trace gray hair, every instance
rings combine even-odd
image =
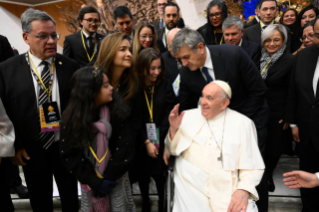
[[[287,41],[287,31],[285,27],[283,25],[279,24],[274,24],[267,27],[267,28],[263,30],[261,37],[261,45],[263,45],[266,40],[276,31],[279,31],[283,39],[283,45],[285,45]]]
[[[178,32],[177,32],[172,42],[171,48],[173,53],[174,54],[178,54],[181,47],[185,45],[190,49],[194,51],[195,52],[197,52],[197,47],[199,43],[203,43],[205,46],[205,42],[203,38],[200,33],[187,27],[185,27]]]
[[[222,24],[222,29],[224,33],[224,29],[226,28],[233,27],[231,26],[236,25],[240,31],[243,29],[244,25],[242,19],[236,16],[231,16],[233,17],[228,17],[224,20]]]
[[[56,23],[52,17],[50,16],[45,12],[38,10],[32,9],[34,8],[28,8],[21,16],[21,20],[22,28],[23,32],[28,32],[32,31],[31,21],[32,22],[33,20],[37,20],[52,21],[56,26]]]

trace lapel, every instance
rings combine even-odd
[[[214,47],[216,46],[209,46],[208,48],[211,54],[211,58],[213,66],[215,77],[215,79],[220,80],[226,81],[225,76],[225,60],[222,58],[220,56],[217,48]]]
[[[256,24],[253,28],[254,31],[253,36],[254,34],[254,39],[259,45],[261,42],[261,30],[259,22],[258,24]]]
[[[27,92],[30,96],[32,102],[33,101],[36,105],[37,100],[36,99],[35,89],[33,81],[33,77],[31,73],[30,65],[29,64],[26,60],[26,57],[25,57],[27,53],[24,54],[23,53],[20,61],[21,67],[20,76],[21,74],[21,79],[25,79],[22,81],[24,82],[24,86],[27,91]]]
[[[64,79],[65,79],[64,75],[65,71],[63,71],[63,61],[60,59],[62,59],[60,55],[58,54],[56,54],[55,62],[57,78],[59,87],[60,100],[61,98],[62,100],[61,96],[64,93],[60,91],[63,91],[64,87]]]
[[[313,101],[314,103],[315,99],[313,88],[313,79],[316,68],[317,63],[318,59],[319,49],[318,47],[312,49],[311,53],[307,55],[307,62],[305,62],[305,69],[303,69],[309,73],[304,76],[306,76],[307,88],[309,96],[311,100],[312,103]],[[307,47],[310,48],[312,47]],[[318,94],[317,96],[319,96]]]

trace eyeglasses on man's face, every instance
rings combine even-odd
[[[54,33],[50,35],[48,34],[34,34],[27,32],[27,33],[32,35],[40,39],[40,41],[45,42],[47,42],[49,39],[50,36],[54,41],[58,41],[60,37],[60,34]]]
[[[96,19],[82,19],[88,22],[90,24],[94,23],[95,24],[100,24],[100,20]]]
[[[314,37],[314,34],[309,34],[308,36],[304,36],[300,38],[300,41],[303,42],[307,39],[310,41],[312,41]]]
[[[158,7],[165,6],[168,4],[166,3],[158,3],[157,5]]]

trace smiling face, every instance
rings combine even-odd
[[[100,21],[99,16],[97,13],[86,13],[83,18],[84,19],[79,21],[82,26],[82,28],[87,34],[92,35],[97,31],[99,24],[95,22],[99,22]],[[90,22],[92,23],[89,23]]]
[[[206,56],[206,52],[205,47],[203,43],[199,43],[197,47],[197,51],[187,48],[189,47],[185,45],[181,47],[178,53],[179,54],[174,55],[176,58],[181,59],[183,66],[184,66],[188,67],[191,71],[195,71],[199,68],[203,66],[205,64]]]
[[[276,30],[275,30],[271,36],[267,39],[265,40],[263,45],[266,50],[269,54],[271,56],[280,49],[283,45],[283,38],[280,32]]]
[[[118,27],[119,32],[126,34],[126,35],[130,36],[132,31],[133,31],[133,21],[130,17],[129,15],[125,15],[124,17],[117,17],[116,22],[117,27]]]
[[[207,119],[210,119],[216,116],[222,112],[229,104],[230,103],[229,99],[225,98],[225,94],[223,90],[217,85],[213,83],[209,83],[209,84],[205,86],[202,92],[202,97],[200,101],[201,107],[201,112],[203,116]]]
[[[228,44],[239,45],[239,44],[244,33],[244,29],[243,29],[240,31],[236,25],[234,25],[228,28],[225,28],[223,33],[224,35],[224,39],[226,44]]]
[[[277,10],[276,3],[273,1],[266,1],[262,3],[260,10],[258,10],[258,15],[263,24],[267,25],[271,24],[275,17],[278,9]]]
[[[157,81],[159,74],[160,76],[161,70],[161,61],[158,57],[157,59],[154,59],[151,63],[149,69],[149,73],[147,74],[148,76],[146,79],[153,83],[155,83]]]
[[[209,10],[209,18],[211,25],[213,25],[216,29],[216,27],[220,27],[222,24],[223,20],[222,13],[222,9],[221,9],[216,5],[212,7]]]
[[[132,61],[131,46],[130,42],[126,39],[123,39],[121,43],[116,54],[113,60],[113,67],[116,67],[127,68],[131,67]]]
[[[154,38],[154,34],[151,28],[147,27],[144,27],[140,30],[139,35],[139,40],[140,44],[143,48],[147,48],[151,46],[152,46]]]
[[[52,21],[37,20],[33,20],[31,23],[32,30],[29,32],[33,34],[31,34],[24,32],[23,33],[23,38],[25,42],[29,45],[31,53],[38,58],[42,60],[45,60],[56,55],[57,47],[57,40],[55,41],[49,36],[49,39],[45,42],[43,42],[37,37],[33,35],[39,35],[44,34],[48,35],[56,34],[56,27]]]
[[[290,10],[286,12],[283,18],[283,25],[288,26],[292,26],[296,20],[296,16],[294,11],[292,10]]]
[[[105,104],[112,101],[113,99],[112,95],[113,91],[113,88],[109,82],[109,80],[105,73],[104,75],[103,73],[103,83],[101,87],[100,92],[95,98],[95,102],[97,107],[101,105]]]
[[[301,21],[301,28],[308,22],[316,18],[316,14],[313,9],[309,9],[311,10],[307,10],[302,16]]]
[[[314,44],[313,39],[314,41],[314,35],[313,26],[310,26],[306,27],[303,31],[303,43],[305,47],[308,47],[313,45]]]

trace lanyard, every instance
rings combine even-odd
[[[168,46],[167,41],[167,37],[166,28],[166,26],[164,30],[165,38],[166,46]]]
[[[215,42],[216,46],[218,44],[217,41],[216,33],[214,29]],[[222,44],[223,40],[223,34],[220,41],[220,46]]]
[[[35,72],[32,71],[33,75],[35,73],[38,79],[36,79],[38,82],[39,85],[41,83],[45,91],[48,95],[48,100],[50,103],[50,99],[52,91],[53,83],[51,79],[50,85],[51,83],[50,91],[48,91],[48,90],[44,84],[41,77],[38,72],[29,54],[29,58],[33,67]],[[51,64],[52,62],[51,72],[51,76],[53,76],[54,65],[54,61],[52,57],[52,61]]]
[[[262,71],[261,73],[262,75],[271,61],[271,59],[270,59]]]
[[[176,59],[178,70],[181,70],[182,69],[182,65],[180,61],[181,60]]]
[[[153,99],[154,91],[155,87],[153,85],[152,89],[151,100],[151,105],[149,102],[146,91],[144,90],[145,97],[149,112],[150,116],[150,119],[153,124]]]
[[[83,35],[83,31],[81,29],[81,34],[83,46],[86,52],[88,58],[90,62],[91,62],[95,55],[96,45],[97,41],[96,40],[96,35],[95,38],[94,50],[92,56],[93,57],[90,57],[87,51]]]
[[[89,144],[89,148],[92,154],[98,163],[98,167],[100,165],[107,155],[108,151],[108,147],[105,153],[101,159],[97,159],[99,158],[97,156],[90,145],[90,142]]]

